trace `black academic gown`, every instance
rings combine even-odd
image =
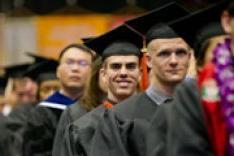
[[[113,156],[124,155],[144,156],[145,146],[145,134],[150,122],[153,115],[158,108],[158,104],[157,104],[144,92],[136,95],[132,96],[124,101],[113,107],[113,109],[105,112],[102,117],[97,127],[94,135],[92,139],[89,151],[90,151],[89,156]]]
[[[206,131],[204,116],[202,110],[202,106],[200,102],[197,85],[195,81],[191,82],[184,82],[177,87],[174,98],[173,102],[169,105],[164,107],[160,107],[156,113],[152,121],[151,125],[147,134],[147,156],[192,156],[209,156],[213,155],[211,146],[209,142],[207,130]]]
[[[111,111],[110,115],[105,116],[105,109],[101,107],[97,108],[96,110],[89,113],[77,121],[72,124],[67,131],[68,131],[66,138],[67,141],[65,146],[67,147],[68,151],[67,150],[68,155],[77,155],[81,156],[85,155],[88,156],[99,155],[97,151],[98,149],[101,155],[112,155],[122,153],[129,153],[125,151],[128,148],[119,148],[122,146],[124,147],[129,145],[125,145],[124,141],[119,144],[112,143],[115,145],[112,149],[116,152],[110,154],[107,150],[102,151],[101,147],[108,147],[109,141],[106,142],[106,137],[102,138],[98,133],[103,131],[100,125],[105,124],[110,126],[110,127],[106,126],[106,128],[110,128],[113,133],[107,136],[111,138],[112,134],[117,136],[119,131],[118,126],[114,126],[111,128],[111,125],[114,125],[118,123],[122,123],[120,124],[127,129],[125,134],[121,134],[121,140],[126,138],[123,136],[127,136],[129,126],[125,126],[128,125],[132,125],[134,122],[139,123],[146,123],[151,120],[152,116],[158,107],[156,103],[147,96],[146,93],[141,93],[127,99],[124,101],[113,107],[113,111]],[[142,140],[141,143],[133,145],[143,152],[144,147],[144,139],[137,137],[132,139]],[[102,120],[104,116],[106,118],[114,116],[118,118],[113,118]],[[131,130],[131,135],[138,131]],[[111,121],[107,123],[104,121]],[[146,125],[141,127],[147,127]],[[97,143],[100,146],[96,146]],[[112,138],[108,140],[113,140]],[[98,142],[103,142],[99,144]],[[118,139],[117,137],[114,139]]]
[[[76,101],[69,98],[63,95],[58,92],[56,92],[46,100],[38,104],[35,108],[30,111],[28,120],[27,121],[26,125],[26,129],[23,135],[23,155],[26,156],[51,156],[52,154],[52,150],[53,142],[57,126],[60,116],[63,111],[67,106],[75,103]]]
[[[59,121],[57,128],[55,137],[54,141],[52,155],[54,156],[58,156],[62,154],[60,153],[64,153],[60,151],[63,151],[65,129],[74,121],[78,119],[82,116],[86,114],[88,111],[82,105],[78,104],[74,104],[66,109],[62,114]]]
[[[149,121],[151,120],[152,116],[157,109],[158,108],[158,104],[157,104],[144,92],[130,97],[117,105],[113,107],[113,111],[119,116],[124,119],[124,118],[128,120],[139,119],[143,119]]]
[[[16,146],[18,143],[18,141],[14,139],[14,134],[10,130],[6,128],[6,124],[5,123],[7,120],[8,119],[1,114],[0,115],[0,155],[3,156],[20,156],[20,155],[16,149],[17,149]]]
[[[146,140],[146,151],[145,155],[150,156],[155,156],[159,155],[161,156],[165,156],[165,149],[166,145],[165,141],[167,132],[168,122],[169,119],[171,114],[170,114],[172,110],[171,103],[168,103],[168,104],[160,106],[157,111],[154,115],[149,127],[149,128],[145,134]]]
[[[15,145],[15,147],[12,146],[12,150],[14,147],[16,151],[17,150],[18,155],[22,154],[22,153],[23,135],[25,131],[27,121],[29,117],[29,113],[36,105],[36,103],[28,103],[30,104],[25,104],[21,106],[16,107],[7,117],[7,119],[5,123],[4,123],[7,129],[13,134],[14,138],[14,142],[18,142]],[[13,141],[13,138],[12,139]]]
[[[75,121],[70,125],[66,128],[65,135],[65,143],[60,155],[63,156],[84,156],[88,155],[91,141],[93,136],[94,136],[95,130],[106,108],[105,109],[104,105],[101,105],[99,106],[90,112],[83,116],[79,119]]]
[[[121,116],[119,116],[111,110],[106,110],[96,127],[95,133],[92,137],[92,138],[89,149],[89,156],[120,156],[118,155],[125,156],[146,156],[144,155],[145,143],[145,134],[147,131],[150,122],[146,120],[141,118],[137,118],[129,120],[126,119]]]

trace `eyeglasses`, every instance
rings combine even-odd
[[[86,60],[78,60],[68,59],[64,61],[64,64],[70,67],[74,66],[76,64],[81,67],[85,67],[90,66],[90,63]]]

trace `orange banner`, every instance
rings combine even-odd
[[[81,15],[77,16],[54,16],[40,17],[36,18],[36,33],[38,46],[37,49],[39,50],[38,53],[39,54],[50,57],[54,58],[58,58],[59,52],[67,45],[73,43],[79,43],[81,42],[80,38],[99,35],[109,30],[109,28],[110,16],[106,15]]]

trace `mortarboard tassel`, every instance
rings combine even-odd
[[[146,90],[147,86],[148,88],[149,82],[148,72],[147,61],[147,55],[146,57],[147,52],[145,40],[143,40],[143,48],[141,49],[142,55],[140,62],[140,64],[142,71],[142,75],[140,85],[140,87],[142,91]]]

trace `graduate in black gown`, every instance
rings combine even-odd
[[[35,65],[32,63],[23,63],[25,64],[13,65],[12,65],[5,67],[5,73],[4,75],[8,80],[5,93],[6,103],[4,107],[2,113],[3,111],[4,116],[8,116],[16,107],[24,105],[28,103],[33,103],[37,101],[37,88],[38,88],[36,83],[34,80],[27,76],[25,74],[30,66]]]
[[[22,136],[25,130],[27,121],[30,116],[28,112],[30,112],[38,103],[39,102],[35,102],[31,103],[27,103],[21,106],[16,107],[13,111],[9,114],[7,122],[5,122],[7,128],[14,133],[15,137],[21,143],[18,143],[17,148],[19,153],[21,153],[22,147],[21,147],[23,140],[23,136]],[[24,75],[29,77],[33,79],[37,82],[40,89],[42,89],[41,84],[43,82],[56,79],[54,75],[58,64],[58,62],[57,61],[48,59],[43,57],[44,58],[40,57],[41,59],[36,61],[25,71]],[[39,89],[38,93],[38,95],[40,91]]]
[[[20,156],[20,155],[16,149],[17,148],[13,148],[20,142],[16,142],[18,141],[14,139],[14,135],[10,130],[6,128],[5,123],[7,121],[7,117],[6,117],[1,114],[0,115],[0,132],[1,130],[0,137],[0,155],[3,156]]]
[[[97,57],[92,65],[92,71],[90,75],[90,77],[86,85],[87,85],[84,94],[79,101],[79,102],[67,108],[61,115],[59,123],[57,127],[55,139],[54,140],[53,151],[52,155],[53,155],[57,156],[61,154],[62,147],[64,144],[64,135],[66,127],[74,121],[78,119],[87,113],[95,108],[102,103],[106,96],[106,89],[108,88],[103,88],[103,86],[105,86],[103,78],[103,76],[100,71],[102,67],[102,61],[101,56]]]
[[[75,103],[76,103],[83,94],[85,88],[85,84],[88,77],[90,73],[92,61],[94,57],[92,51],[84,45],[75,44],[71,44],[63,49],[60,54],[59,60],[59,64],[56,72],[57,76],[60,81],[61,86],[60,90],[56,92],[50,96],[46,99],[42,101],[33,109],[29,112],[29,116],[26,124],[25,131],[23,134],[23,155],[27,156],[38,155],[52,155],[52,151],[53,141],[57,125],[61,114],[66,107]]]
[[[106,102],[101,105],[78,120],[77,120],[69,126],[65,133],[65,138],[64,153],[61,155],[66,155],[81,154],[81,149],[75,147],[75,144],[84,143],[79,141],[81,140],[76,140],[76,136],[79,136],[81,132],[81,137],[87,137],[92,136],[96,125],[95,121],[99,119],[104,110],[110,108],[114,105],[136,93],[140,75],[139,59],[140,55],[140,47],[142,47],[142,36],[138,34],[134,31],[130,29],[125,25],[121,25],[115,29],[85,44],[97,52],[102,54],[104,66],[102,71],[104,74],[108,85],[107,98]],[[85,148],[88,148],[87,144],[84,142]],[[91,123],[90,128],[85,126]],[[77,133],[76,129],[82,130]]]
[[[143,120],[149,121],[153,114],[156,110],[159,105],[164,103],[171,99],[171,93],[176,84],[182,81],[186,73],[188,66],[190,55],[189,47],[175,32],[166,25],[160,23],[148,31],[146,39],[147,47],[150,51],[148,56],[149,60],[149,65],[152,69],[152,82],[151,86],[147,90],[147,91],[133,96],[113,107],[113,112],[115,112],[115,115],[127,121],[136,120],[142,121]],[[84,152],[87,155],[96,155],[98,154],[97,150],[99,149],[100,155],[107,155],[120,154],[119,146],[112,146],[112,150],[109,151],[105,150],[103,152],[100,147],[95,145],[100,141],[104,141],[99,145],[102,147],[109,147],[109,141],[105,142],[106,137],[112,137],[112,133],[117,135],[120,130],[116,129],[111,132],[109,130],[109,135],[105,136],[104,138],[100,137],[99,139],[96,138],[99,133],[96,133],[95,127],[98,125],[97,131],[102,127],[98,124],[106,124],[98,121],[103,118],[98,119],[97,115],[93,113],[89,116],[83,116],[88,119],[82,121],[82,118],[76,123],[81,125],[76,127],[70,127],[70,142],[66,144],[76,149],[75,153],[81,156]],[[163,60],[160,59],[165,52],[167,53],[166,55],[170,57],[170,55],[166,49],[169,49],[174,47],[173,51],[175,50],[177,54],[176,55],[180,54],[182,59],[178,60],[169,61],[163,65]],[[163,72],[163,67],[168,68],[176,68],[180,67],[180,72],[176,72],[175,75],[168,73],[168,75],[164,73],[159,79],[159,72]],[[146,20],[144,24],[144,22],[141,21],[142,26],[147,26],[149,27],[154,25],[148,25]],[[166,44],[165,44],[161,43],[161,38],[167,40]],[[157,52],[157,47],[161,50],[158,55],[152,53]],[[169,9],[171,12],[171,7],[169,4]],[[168,83],[163,83],[164,79]],[[166,84],[170,84],[167,89]],[[142,149],[142,145],[137,146]],[[175,77],[171,79],[168,77],[172,77],[175,76]],[[144,20],[143,16],[140,20]],[[95,135],[91,134],[95,131]],[[162,8],[164,12],[165,11],[163,6]],[[74,154],[73,151],[69,154]],[[176,8],[177,6],[172,7],[172,8]],[[114,127],[118,129],[118,126]],[[126,140],[128,138],[122,138]],[[163,84],[165,85],[163,89]],[[161,48],[161,44],[163,45]],[[109,139],[113,141],[115,140]],[[113,150],[114,152],[110,152]],[[163,50],[161,49],[166,48]],[[84,123],[82,122],[87,121]]]
[[[125,117],[128,119],[142,118],[143,119],[150,120],[157,107],[165,102],[170,101],[172,98],[173,91],[176,85],[182,81],[186,74],[189,60],[190,56],[189,48],[185,42],[171,29],[165,25],[161,24],[161,22],[168,22],[172,20],[189,14],[187,11],[175,3],[169,3],[149,13],[126,22],[130,26],[135,29],[143,35],[145,35],[145,39],[147,51],[148,66],[151,70],[150,77],[151,82],[148,88],[143,92],[122,102],[117,106],[113,108],[121,117]],[[179,49],[185,53],[181,54],[184,59],[176,60],[175,67],[173,61],[164,62],[166,64],[163,64],[164,55],[172,46],[174,52]],[[181,71],[174,74],[167,73],[166,70],[174,70],[180,67]],[[173,45],[176,43],[182,45],[177,47]],[[155,55],[156,50],[159,52]],[[165,42],[162,41],[165,39]]]
[[[180,58],[174,58],[178,61],[173,61],[168,63],[169,66],[165,65],[165,67],[170,67],[170,65],[176,68],[180,66],[182,72],[178,73],[174,72],[176,79],[172,79],[173,75],[168,75],[159,70],[159,65],[163,60],[152,58],[153,63],[151,67],[152,72],[151,83],[150,87],[144,92],[130,98],[113,107],[113,110],[108,111],[104,114],[99,122],[94,135],[92,137],[87,144],[90,144],[89,148],[83,149],[85,151],[89,151],[88,155],[125,155],[145,155],[145,140],[144,135],[151,119],[153,115],[161,105],[165,105],[172,100],[172,96],[175,88],[183,79],[185,77],[189,62],[190,54],[189,47],[171,28],[166,25],[161,23],[162,24],[155,25],[154,29],[155,36],[158,38],[153,38],[150,42],[148,46],[149,50],[151,50],[154,48],[154,53],[158,52],[158,54],[152,55],[152,51],[151,52],[151,56],[158,57],[165,55],[167,55],[162,57],[174,57],[169,54],[161,54],[165,52],[168,53],[178,53],[174,55],[180,55]],[[172,52],[162,50],[163,48],[167,49],[173,49]],[[90,119],[90,123],[85,126],[89,127],[94,121]],[[155,50],[157,46],[160,49],[159,51]],[[156,45],[159,41],[159,45],[154,47],[153,44]],[[175,44],[170,44],[175,42],[178,47],[175,46]],[[166,40],[165,44],[160,41],[164,41]],[[160,69],[163,69],[162,65]],[[80,138],[81,141],[84,138]],[[157,61],[160,62],[158,65]],[[170,78],[165,76],[170,76]],[[168,83],[163,83],[165,81]],[[100,146],[95,146],[98,144]]]
[[[13,142],[11,142],[13,137],[12,133],[6,128],[5,124],[7,120],[7,118],[0,112],[0,144],[0,155],[3,156],[15,156],[16,152],[12,146],[13,146]],[[3,77],[0,77],[0,106],[2,109],[5,103],[5,89],[7,82],[7,78]]]
[[[201,99],[198,85],[197,80],[193,80],[195,81],[185,82],[178,87],[175,94],[174,99],[169,105],[165,105],[159,108],[157,112],[155,113],[150,126],[147,131],[146,156],[166,155],[170,156],[179,155],[213,155],[212,146],[209,142],[209,136],[206,126],[204,111],[201,103]],[[194,13],[185,18],[180,19],[171,24],[177,31],[188,34],[185,37],[190,43],[191,45],[196,45],[194,49],[196,50],[204,48],[200,46],[205,43],[195,44],[191,44],[195,42],[195,35],[199,35],[197,39],[203,38],[203,42],[208,41],[209,38],[220,33],[211,31],[213,25],[206,24],[210,22],[215,22],[219,21],[220,15],[222,11],[227,4],[225,1],[223,1],[208,7],[203,10]],[[192,30],[182,31],[186,25],[194,25],[196,29]],[[201,51],[195,51],[195,53],[199,53],[201,55]],[[200,61],[202,56],[199,56],[196,54]],[[220,131],[220,135],[222,135],[221,130]],[[220,141],[219,144],[223,144]]]
[[[38,86],[38,100],[41,101],[47,98],[54,93],[54,92],[59,90],[60,88],[60,83],[56,75],[56,70],[58,65],[58,61],[54,59],[31,53],[27,53],[28,56],[34,59],[34,61],[33,65],[29,66],[29,67],[24,75],[27,76],[31,78],[37,82]]]
[[[197,82],[195,81],[186,81],[179,85],[177,89],[175,94],[174,99],[169,105],[162,106],[158,112],[154,116],[149,130],[147,130],[147,156],[166,155],[170,156],[179,155],[185,156],[190,155],[205,155],[203,156],[213,155],[212,150],[212,146],[208,142],[209,139],[204,120],[204,116],[200,102],[200,98],[198,90]]]

